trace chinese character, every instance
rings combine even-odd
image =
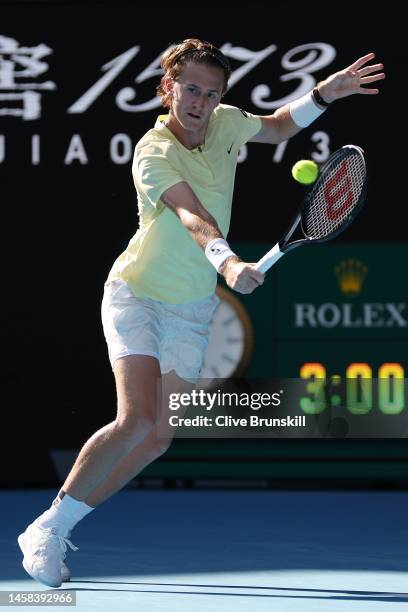
[[[23,118],[23,120],[31,120],[38,119],[41,115],[41,94],[37,90],[56,90],[56,84],[50,80],[43,83],[25,81],[28,79],[34,79],[47,71],[50,66],[41,59],[50,54],[53,50],[44,44],[40,44],[35,47],[20,47],[18,42],[14,39],[0,35],[0,115],[9,115]],[[4,109],[2,103],[17,102],[22,106],[7,105]]]

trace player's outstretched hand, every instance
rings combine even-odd
[[[318,91],[325,101],[329,103],[341,98],[356,94],[374,95],[379,93],[379,89],[366,86],[370,84],[381,80],[385,78],[385,74],[382,70],[384,67],[382,63],[366,64],[375,58],[375,53],[368,53],[343,70],[342,70],[331,75],[323,81],[318,84]]]
[[[238,258],[230,258],[226,263],[222,271],[222,273],[229,287],[238,292],[244,294],[250,294],[258,287],[264,283],[264,274],[254,268],[255,263],[248,263],[240,261]]]

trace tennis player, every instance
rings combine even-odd
[[[229,287],[247,295],[263,284],[264,275],[233,252],[227,241],[238,152],[243,143],[252,142],[276,144],[287,140],[312,123],[335,101],[353,94],[375,95],[379,92],[371,84],[384,78],[383,64],[371,63],[376,54],[370,53],[322,81],[309,93],[266,116],[257,116],[221,102],[226,91],[231,70],[227,58],[213,44],[197,39],[187,39],[167,51],[162,58],[164,73],[157,91],[168,114],[159,116],[155,124],[135,146],[133,177],[138,196],[139,228],[113,266],[105,284],[102,305],[102,321],[117,390],[117,414],[115,420],[100,429],[85,443],[57,497],[46,511],[34,520],[18,538],[26,571],[35,579],[51,587],[57,587],[70,578],[65,561],[67,546],[77,549],[68,539],[74,526],[97,506],[120,489],[168,448],[171,440],[158,436],[158,409],[161,391],[158,383],[166,377],[181,388],[198,378],[208,340],[209,325],[218,301],[214,294],[218,273],[224,277]],[[259,194],[254,190],[253,210],[255,215]]]

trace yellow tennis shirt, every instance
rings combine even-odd
[[[256,116],[229,105],[218,105],[211,115],[204,145],[191,150],[184,147],[164,124],[165,116],[158,117],[154,128],[148,131],[136,145],[132,171],[138,198],[139,228],[130,241],[125,251],[116,259],[107,280],[124,279],[137,297],[147,297],[164,302],[181,304],[199,300],[212,294],[216,288],[217,272],[205,255],[175,214],[159,198],[170,187],[182,181],[188,183],[202,204],[216,220],[222,233],[226,237],[229,229],[235,174],[239,148],[261,129],[261,119]]]

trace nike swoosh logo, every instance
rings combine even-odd
[[[231,148],[227,149],[227,153],[230,154],[233,146],[234,144],[234,142],[233,142],[230,147]]]

